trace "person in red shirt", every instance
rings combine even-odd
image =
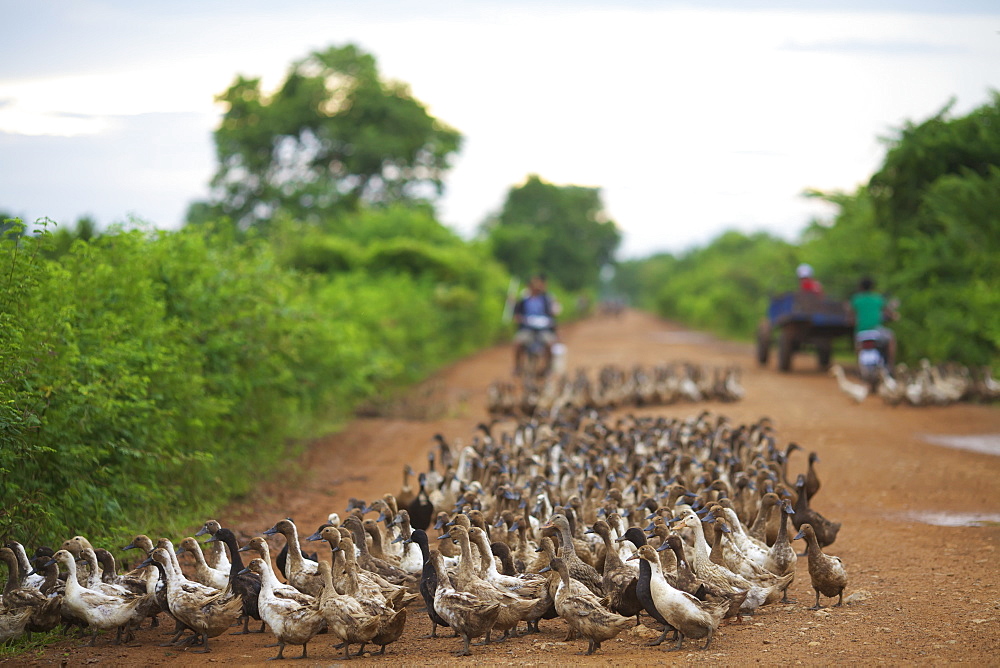
[[[809,264],[803,263],[797,267],[796,272],[799,282],[799,286],[801,291],[820,295],[823,294],[823,289],[819,281],[814,278],[812,268]]]

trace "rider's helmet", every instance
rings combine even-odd
[[[798,278],[805,278],[813,276],[813,269],[810,264],[803,263],[797,266],[796,273]]]

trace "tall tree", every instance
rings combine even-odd
[[[356,209],[362,202],[376,204],[430,200],[443,191],[443,176],[461,143],[461,134],[429,114],[424,105],[413,97],[405,84],[381,79],[373,56],[352,45],[314,52],[292,65],[282,85],[270,96],[261,90],[260,79],[240,77],[217,99],[227,107],[215,137],[219,166],[212,182],[215,192],[214,213],[228,216],[247,228],[270,218],[277,209],[285,209],[301,219],[321,218],[332,212]],[[198,208],[199,218],[206,212]]]
[[[484,224],[484,230],[491,244],[494,254],[511,272],[525,278],[532,272],[545,271],[567,289],[575,290],[596,285],[601,267],[611,262],[621,239],[621,234],[614,222],[609,219],[601,200],[599,188],[555,185],[544,181],[536,175],[530,175],[524,184],[510,188],[500,215]]]

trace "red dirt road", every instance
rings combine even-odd
[[[451,657],[461,642],[455,639],[417,640],[430,626],[420,606],[412,606],[403,640],[388,647],[387,656],[354,659],[356,665],[588,664],[639,665],[675,663],[840,663],[938,664],[952,661],[980,665],[1000,663],[1000,519],[1000,456],[933,445],[921,438],[927,435],[989,435],[1000,440],[1000,407],[959,405],[942,408],[887,407],[875,396],[858,406],[838,390],[833,377],[815,371],[815,358],[802,356],[791,375],[756,367],[750,345],[727,343],[680,329],[644,313],[628,312],[620,319],[591,319],[565,329],[569,368],[685,361],[713,365],[742,364],[747,397],[740,404],[682,404],[641,410],[636,413],[688,417],[706,407],[741,423],[772,417],[782,446],[790,440],[818,453],[822,487],[812,505],[826,516],[844,524],[835,544],[825,550],[844,559],[850,578],[847,594],[853,604],[815,612],[805,560],[800,558],[797,577],[790,593],[797,604],[768,606],[743,624],[723,626],[708,652],[690,640],[679,653],[646,647],[641,633],[625,632],[591,657],[576,656],[586,642],[561,642],[566,629],[561,619],[541,623],[544,633],[476,649],[469,660]],[[485,391],[489,383],[510,373],[511,351],[505,346],[483,352],[447,368],[413,394],[416,399],[401,413],[433,415],[433,419],[356,419],[338,434],[316,441],[302,458],[300,472],[283,480],[263,480],[256,498],[219,512],[216,519],[249,535],[256,535],[288,515],[309,532],[333,511],[343,513],[350,496],[368,499],[401,489],[401,469],[405,462],[422,471],[433,433],[468,442],[477,423],[485,419]],[[204,655],[158,646],[158,631],[143,630],[134,646],[112,647],[104,635],[96,648],[82,647],[84,641],[65,641],[6,663],[36,665],[205,665],[211,663],[259,664],[274,654],[271,635],[225,636],[212,640],[212,653]],[[978,526],[935,526],[915,518],[936,513],[952,519],[968,514],[991,515],[994,521]],[[295,664],[328,665],[341,659],[324,635],[309,644],[309,660]],[[790,469],[805,470],[805,455],[795,453]],[[296,656],[299,649],[289,646],[286,656]]]

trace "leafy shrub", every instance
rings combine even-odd
[[[359,401],[418,378],[459,355],[497,340],[506,276],[479,248],[448,235],[448,245],[438,249],[423,241],[372,242],[373,252],[352,239],[326,233],[302,237],[241,237],[232,226],[205,224],[175,232],[116,229],[88,242],[76,240],[65,253],[50,258],[42,254],[50,235],[24,236],[19,227],[1,243],[0,335],[5,343],[0,378],[0,534],[30,543],[59,541],[78,532],[97,540],[122,540],[137,531],[152,533],[179,531],[230,498],[248,491],[259,472],[282,462],[290,438],[309,434],[313,425],[346,416]],[[302,249],[311,245],[353,256],[349,262],[315,263],[303,272]],[[359,260],[379,257],[371,270]],[[431,230],[424,213],[414,219]]]

